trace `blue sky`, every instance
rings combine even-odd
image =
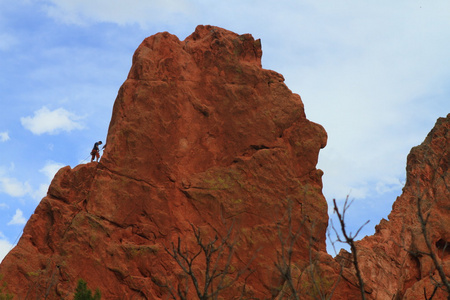
[[[175,0],[156,1],[150,0],[0,0],[0,260],[16,243],[26,222],[45,193],[54,174],[62,166],[69,165],[73,167],[87,159],[94,142],[105,139],[115,97],[129,70],[133,53],[145,37],[166,30],[183,40],[200,24],[216,25],[240,34],[249,33],[262,41],[263,67],[283,74],[290,89],[302,97],[308,119],[324,126],[329,136],[328,146],[320,153],[319,167],[324,171],[324,193],[330,203],[335,197],[341,206],[347,194],[354,202],[347,216],[348,229],[353,232],[367,220],[371,221],[359,235],[371,234],[381,218],[386,218],[405,181],[406,157],[412,147],[421,143],[438,118],[450,113],[450,2],[446,0],[371,1],[349,0],[338,1],[332,0],[241,0],[237,1]]]

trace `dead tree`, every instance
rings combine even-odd
[[[356,274],[359,284],[361,295],[361,299],[364,300],[366,299],[365,295],[364,282],[360,271],[357,254],[357,248],[355,244],[355,240],[357,236],[361,230],[365,225],[369,223],[369,220],[360,227],[354,235],[348,234],[346,230],[345,219],[345,215],[352,202],[348,203],[348,197],[347,195],[344,205],[343,209],[342,214],[340,213],[336,203],[336,199],[333,199],[334,208],[334,212],[337,214],[343,236],[342,240],[337,230],[333,227],[339,242],[345,243],[349,245],[352,255],[352,262],[355,268]]]
[[[234,270],[232,263],[235,253],[236,241],[231,241],[232,231],[233,226],[230,226],[225,236],[220,239],[216,234],[215,238],[205,242],[199,229],[192,224],[191,225],[195,239],[195,246],[196,250],[190,252],[187,247],[183,247],[181,239],[179,236],[176,244],[172,243],[170,249],[165,248],[166,252],[171,256],[182,270],[186,279],[184,283],[178,283],[175,293],[173,287],[166,285],[173,299],[177,299],[186,300],[189,290],[189,280],[192,284],[199,300],[217,299],[220,293],[234,284],[245,272],[250,272],[249,266],[253,259],[239,270]],[[245,293],[245,283],[242,292]]]

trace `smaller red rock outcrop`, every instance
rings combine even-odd
[[[448,279],[450,275],[450,178],[448,170],[450,165],[450,114],[445,118],[439,118],[434,127],[421,145],[413,148],[407,158],[407,180],[401,196],[394,202],[392,212],[388,215],[389,221],[383,220],[376,227],[376,232],[373,236],[367,237],[357,243],[360,264],[369,299],[403,299],[407,300],[424,299],[424,293],[430,298],[435,288],[435,281],[441,282],[440,277],[432,260],[429,255],[430,251],[426,245],[418,215],[418,202],[424,217],[430,215],[426,228],[428,238],[439,263],[445,271]],[[444,288],[439,288],[432,299],[445,299],[449,296]],[[340,253],[337,259],[342,259],[348,256],[345,251]]]

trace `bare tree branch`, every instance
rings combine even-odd
[[[445,273],[442,265],[438,261],[435,252],[432,247],[427,230],[427,226],[431,213],[429,212],[424,219],[421,206],[422,198],[418,196],[417,201],[417,209],[418,217],[421,228],[422,234],[424,238],[429,253],[423,253],[429,256],[432,260],[435,267],[441,279],[442,283],[446,290],[448,295],[447,299],[450,299],[450,283]],[[435,290],[432,294],[434,295]]]
[[[256,253],[253,257],[247,264],[238,271],[232,270],[232,263],[235,256],[235,251],[236,241],[231,242],[233,227],[233,223],[228,229],[224,237],[220,239],[217,235],[212,239],[207,242],[204,241],[200,229],[191,224],[195,239],[196,247],[199,249],[191,253],[187,248],[182,250],[180,237],[179,236],[177,245],[172,244],[171,249],[165,248],[166,252],[170,255],[181,268],[184,273],[191,281],[194,287],[198,299],[202,300],[217,299],[220,293],[234,284],[243,274],[249,270],[249,266],[255,257]],[[186,299],[188,292],[188,284],[186,281],[184,292],[182,289],[182,283],[178,284],[177,292],[179,299]],[[203,272],[194,272],[194,266],[201,267]],[[204,266],[199,261],[200,257],[203,258]],[[175,300],[174,293],[169,291]],[[245,284],[242,291],[245,292]]]
[[[335,230],[338,240],[349,245],[350,247],[353,258],[353,264],[355,268],[356,272],[356,276],[358,280],[361,294],[362,300],[366,300],[365,295],[364,283],[359,267],[358,259],[357,254],[357,249],[355,243],[355,239],[358,234],[365,225],[369,223],[369,220],[361,226],[357,231],[355,235],[347,234],[345,227],[346,227],[345,222],[345,214],[352,202],[348,203],[348,195],[344,203],[343,211],[342,216],[339,210],[335,199],[333,199],[334,209],[338,217],[340,223],[341,229],[344,239],[345,240],[341,240],[337,231],[333,226],[334,231]]]

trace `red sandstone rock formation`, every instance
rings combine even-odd
[[[17,299],[71,299],[78,279],[83,278],[91,289],[100,288],[104,299],[168,299],[178,286],[185,288],[186,274],[169,253],[180,239],[181,249],[190,248],[190,259],[198,249],[192,228],[198,228],[204,245],[217,237],[217,245],[225,239],[232,245],[233,254],[228,257],[226,246],[222,258],[212,262],[220,268],[228,267],[224,282],[233,284],[220,293],[224,298],[289,299],[291,281],[300,299],[313,299],[332,295],[337,300],[361,299],[353,269],[344,250],[335,260],[325,252],[325,233],[328,222],[327,205],[322,193],[321,171],[316,169],[318,151],[326,145],[326,134],[322,127],[307,120],[300,97],[286,88],[282,75],[261,67],[261,44],[249,35],[238,35],[217,27],[199,26],[194,33],[183,41],[168,33],[160,33],[146,39],[137,49],[129,75],[118,93],[107,138],[107,148],[101,162],[63,168],[56,175],[45,198],[41,202],[25,227],[23,237],[0,265],[0,272]],[[429,296],[433,289],[430,278],[438,278],[435,267],[424,253],[428,252],[417,219],[416,199],[421,198],[424,213],[431,213],[428,227],[433,248],[445,270],[450,271],[450,250],[444,247],[449,239],[449,117],[440,120],[422,145],[414,148],[408,158],[407,181],[403,195],[396,200],[389,218],[378,225],[376,234],[357,243],[367,299],[422,299],[425,286]],[[200,254],[191,267],[198,280],[204,280],[207,265]],[[283,277],[279,270],[288,257],[292,249],[290,273]],[[188,299],[198,299],[193,283],[189,280]],[[439,289],[434,299],[444,299],[445,293]],[[212,291],[219,285],[216,279]]]
[[[280,248],[279,230],[285,236],[288,232],[287,207],[292,206],[293,231],[300,227],[302,234],[296,239],[292,259],[301,269],[310,263],[310,253],[325,252],[325,233],[327,226],[327,204],[322,194],[321,171],[316,169],[319,149],[325,146],[327,137],[323,127],[306,120],[301,98],[286,87],[282,74],[261,68],[261,43],[248,34],[240,35],[216,27],[198,26],[194,33],[183,41],[165,31],[145,39],[134,54],[131,70],[116,99],[107,139],[107,147],[101,162],[63,168],[56,175],[45,198],[41,202],[30,219],[18,244],[1,264],[0,273],[4,274],[10,290],[20,298],[71,299],[77,280],[83,278],[90,288],[99,288],[105,299],[166,299],[170,293],[168,287],[184,283],[183,271],[165,249],[180,237],[183,247],[196,248],[191,224],[200,229],[205,242],[217,236],[220,242],[231,228],[234,255],[228,264],[230,273],[225,280],[231,281],[239,270],[249,270],[222,293],[228,298],[241,295],[245,284],[245,295],[263,299],[277,295],[283,288],[284,281],[275,266]],[[194,270],[199,278],[205,265],[200,256],[195,262]],[[188,293],[189,299],[196,293],[190,284]],[[219,260],[219,266],[227,265],[227,260]]]

